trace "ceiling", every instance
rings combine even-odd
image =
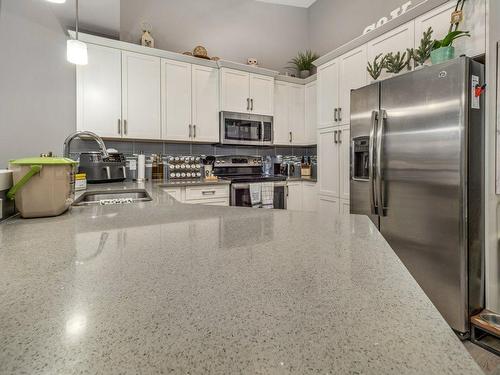
[[[305,8],[309,8],[316,0],[255,0],[257,1],[276,4]]]

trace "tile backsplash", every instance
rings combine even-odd
[[[307,156],[316,155],[316,146],[303,147],[291,146],[268,146],[264,147],[250,146],[217,145],[207,144],[181,143],[158,142],[128,141],[105,140],[106,147],[116,149],[126,155],[136,154],[142,152],[147,155],[155,154],[174,155],[259,155],[263,156],[272,155],[284,155]],[[85,151],[94,151],[99,149],[95,141],[75,139],[71,145],[71,153],[74,154]]]

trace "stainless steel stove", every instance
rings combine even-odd
[[[286,209],[286,176],[278,175],[267,175],[263,173],[263,162],[261,157],[257,156],[237,156],[216,156],[214,164],[214,174],[220,178],[231,181],[231,191],[230,202],[231,206],[235,206],[252,207],[250,196],[250,184],[257,184],[267,182],[273,182],[274,186],[274,197],[273,206],[277,209]]]

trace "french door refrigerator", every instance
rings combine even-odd
[[[483,245],[484,209],[484,104],[482,95],[477,96],[475,88],[484,83],[484,66],[465,57],[461,57],[442,64],[424,68],[369,85],[351,92],[351,178],[350,183],[351,213],[368,215],[407,268],[449,324],[457,333],[466,337],[469,331],[469,317],[484,305]]]

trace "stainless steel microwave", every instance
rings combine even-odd
[[[267,116],[229,112],[220,112],[220,144],[227,144],[250,145],[256,145],[260,146],[273,144],[273,116]]]

